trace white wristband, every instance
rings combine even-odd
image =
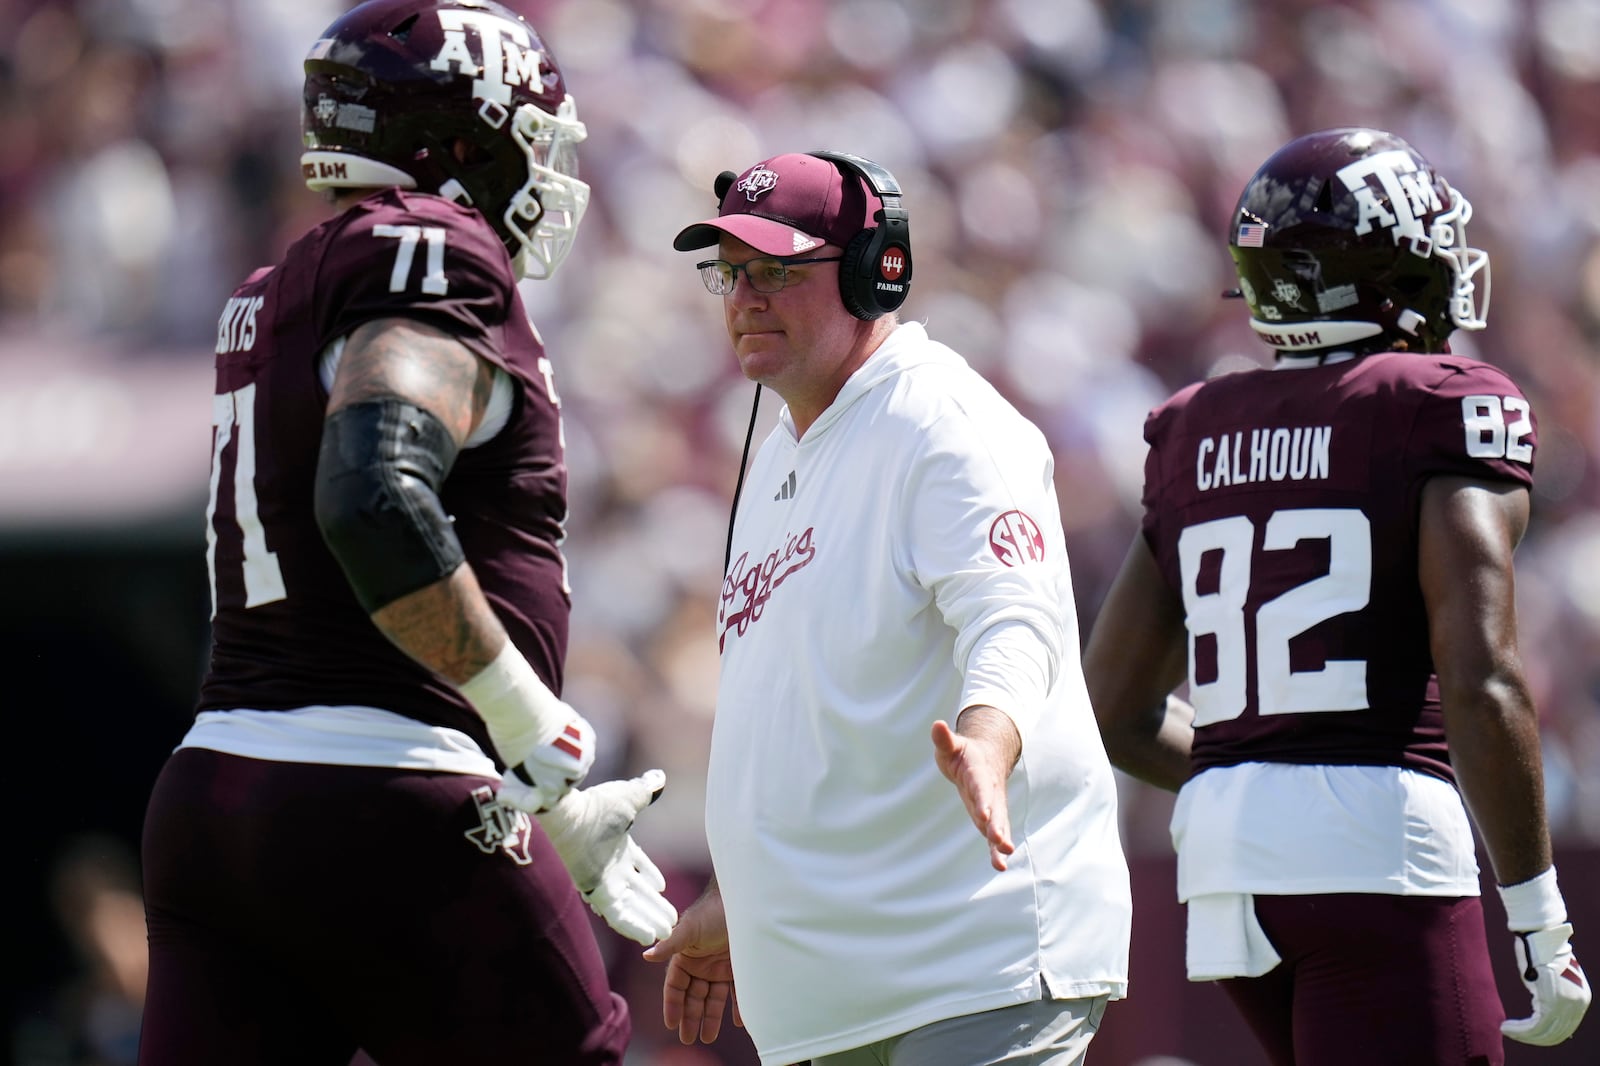
[[[572,710],[550,690],[511,641],[507,640],[497,657],[479,673],[459,686],[459,690],[478,712],[492,731],[514,731],[532,734],[535,744],[547,744],[560,734],[573,718]]]
[[[1567,909],[1558,887],[1555,867],[1553,865],[1538,876],[1511,886],[1497,886],[1506,912],[1508,929],[1513,932],[1527,932],[1552,928],[1566,922],[1568,918]]]

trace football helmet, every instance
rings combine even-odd
[[[577,178],[576,145],[587,137],[553,56],[525,18],[494,0],[367,0],[335,21],[311,48],[304,62],[302,171],[307,185],[315,190],[393,185],[436,194],[474,207],[486,217],[504,241],[520,277],[548,278],[568,253],[589,200],[589,187]]]
[[[1447,338],[1454,329],[1483,329],[1489,301],[1488,253],[1466,245],[1465,227],[1472,208],[1408,143],[1390,133],[1368,128],[1336,128],[1308,134],[1289,142],[1270,157],[1247,183],[1233,215],[1229,244],[1254,331],[1273,348],[1288,352],[1338,348],[1364,353],[1396,346],[1429,353],[1448,351]]]

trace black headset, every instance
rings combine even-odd
[[[846,174],[853,174],[865,181],[882,202],[882,208],[875,213],[876,226],[864,229],[853,238],[845,249],[839,272],[840,295],[845,307],[858,319],[871,320],[898,309],[908,296],[912,274],[912,264],[908,216],[901,202],[902,190],[894,176],[880,164],[849,153],[819,150],[806,154],[829,161]]]

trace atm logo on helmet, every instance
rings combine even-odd
[[[438,14],[444,37],[439,53],[431,61],[431,70],[448,71],[474,76],[473,96],[510,106],[512,85],[523,85],[536,92],[540,90],[547,59],[541,50],[531,47],[531,38],[526,25],[483,11],[441,10]],[[481,65],[469,47],[467,32],[470,28],[477,36],[481,45],[482,61]]]
[[[1391,230],[1396,244],[1407,241],[1412,251],[1421,256],[1431,255],[1431,241],[1426,231],[1424,216],[1444,209],[1428,172],[1419,172],[1416,162],[1408,152],[1392,149],[1341,167],[1337,175],[1356,199],[1360,214],[1353,232],[1363,236],[1372,230],[1374,221]],[[1368,181],[1375,177],[1388,206],[1379,201],[1379,191]]]

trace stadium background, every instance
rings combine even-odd
[[[1560,0],[516,0],[555,52],[590,131],[581,161],[595,198],[572,257],[556,280],[524,289],[557,366],[573,472],[569,555],[576,598],[568,694],[603,733],[601,776],[663,765],[671,785],[638,832],[685,904],[704,878],[700,787],[716,674],[712,598],[751,390],[729,357],[718,308],[669,239],[681,224],[712,211],[711,177],[780,151],[832,146],[882,160],[907,188],[918,281],[904,311],[961,351],[1043,427],[1053,444],[1080,611],[1087,625],[1136,525],[1144,411],[1179,385],[1265,359],[1237,304],[1217,299],[1230,280],[1223,233],[1235,195],[1254,166],[1289,135],[1331,125],[1374,124],[1409,138],[1475,204],[1469,239],[1493,255],[1491,328],[1455,347],[1508,368],[1532,397],[1541,428],[1534,524],[1519,554],[1524,652],[1542,713],[1551,817],[1580,949],[1600,932],[1600,432],[1596,358],[1600,308],[1600,1]],[[143,935],[124,885],[150,780],[185,728],[205,653],[207,600],[203,552],[212,342],[220,303],[246,270],[270,260],[326,207],[298,181],[298,61],[319,30],[348,5],[337,0],[0,0],[0,659],[7,767],[6,1057],[26,1066],[123,1062],[136,1009],[104,974],[135,984]],[[1217,989],[1183,982],[1181,910],[1172,902],[1166,795],[1121,780],[1138,901],[1131,1000],[1112,1007],[1091,1060],[1102,1066],[1252,1066],[1261,1061]],[[658,972],[605,934],[638,1022],[632,1062],[652,1066],[755,1062],[741,1031],[710,1049],[678,1049],[658,1023]],[[1547,1052],[1512,1046],[1509,1062],[1552,1065],[1600,1062],[1600,1022],[1591,1017],[1573,1044]],[[1505,937],[1492,935],[1513,1010],[1521,1007]]]

